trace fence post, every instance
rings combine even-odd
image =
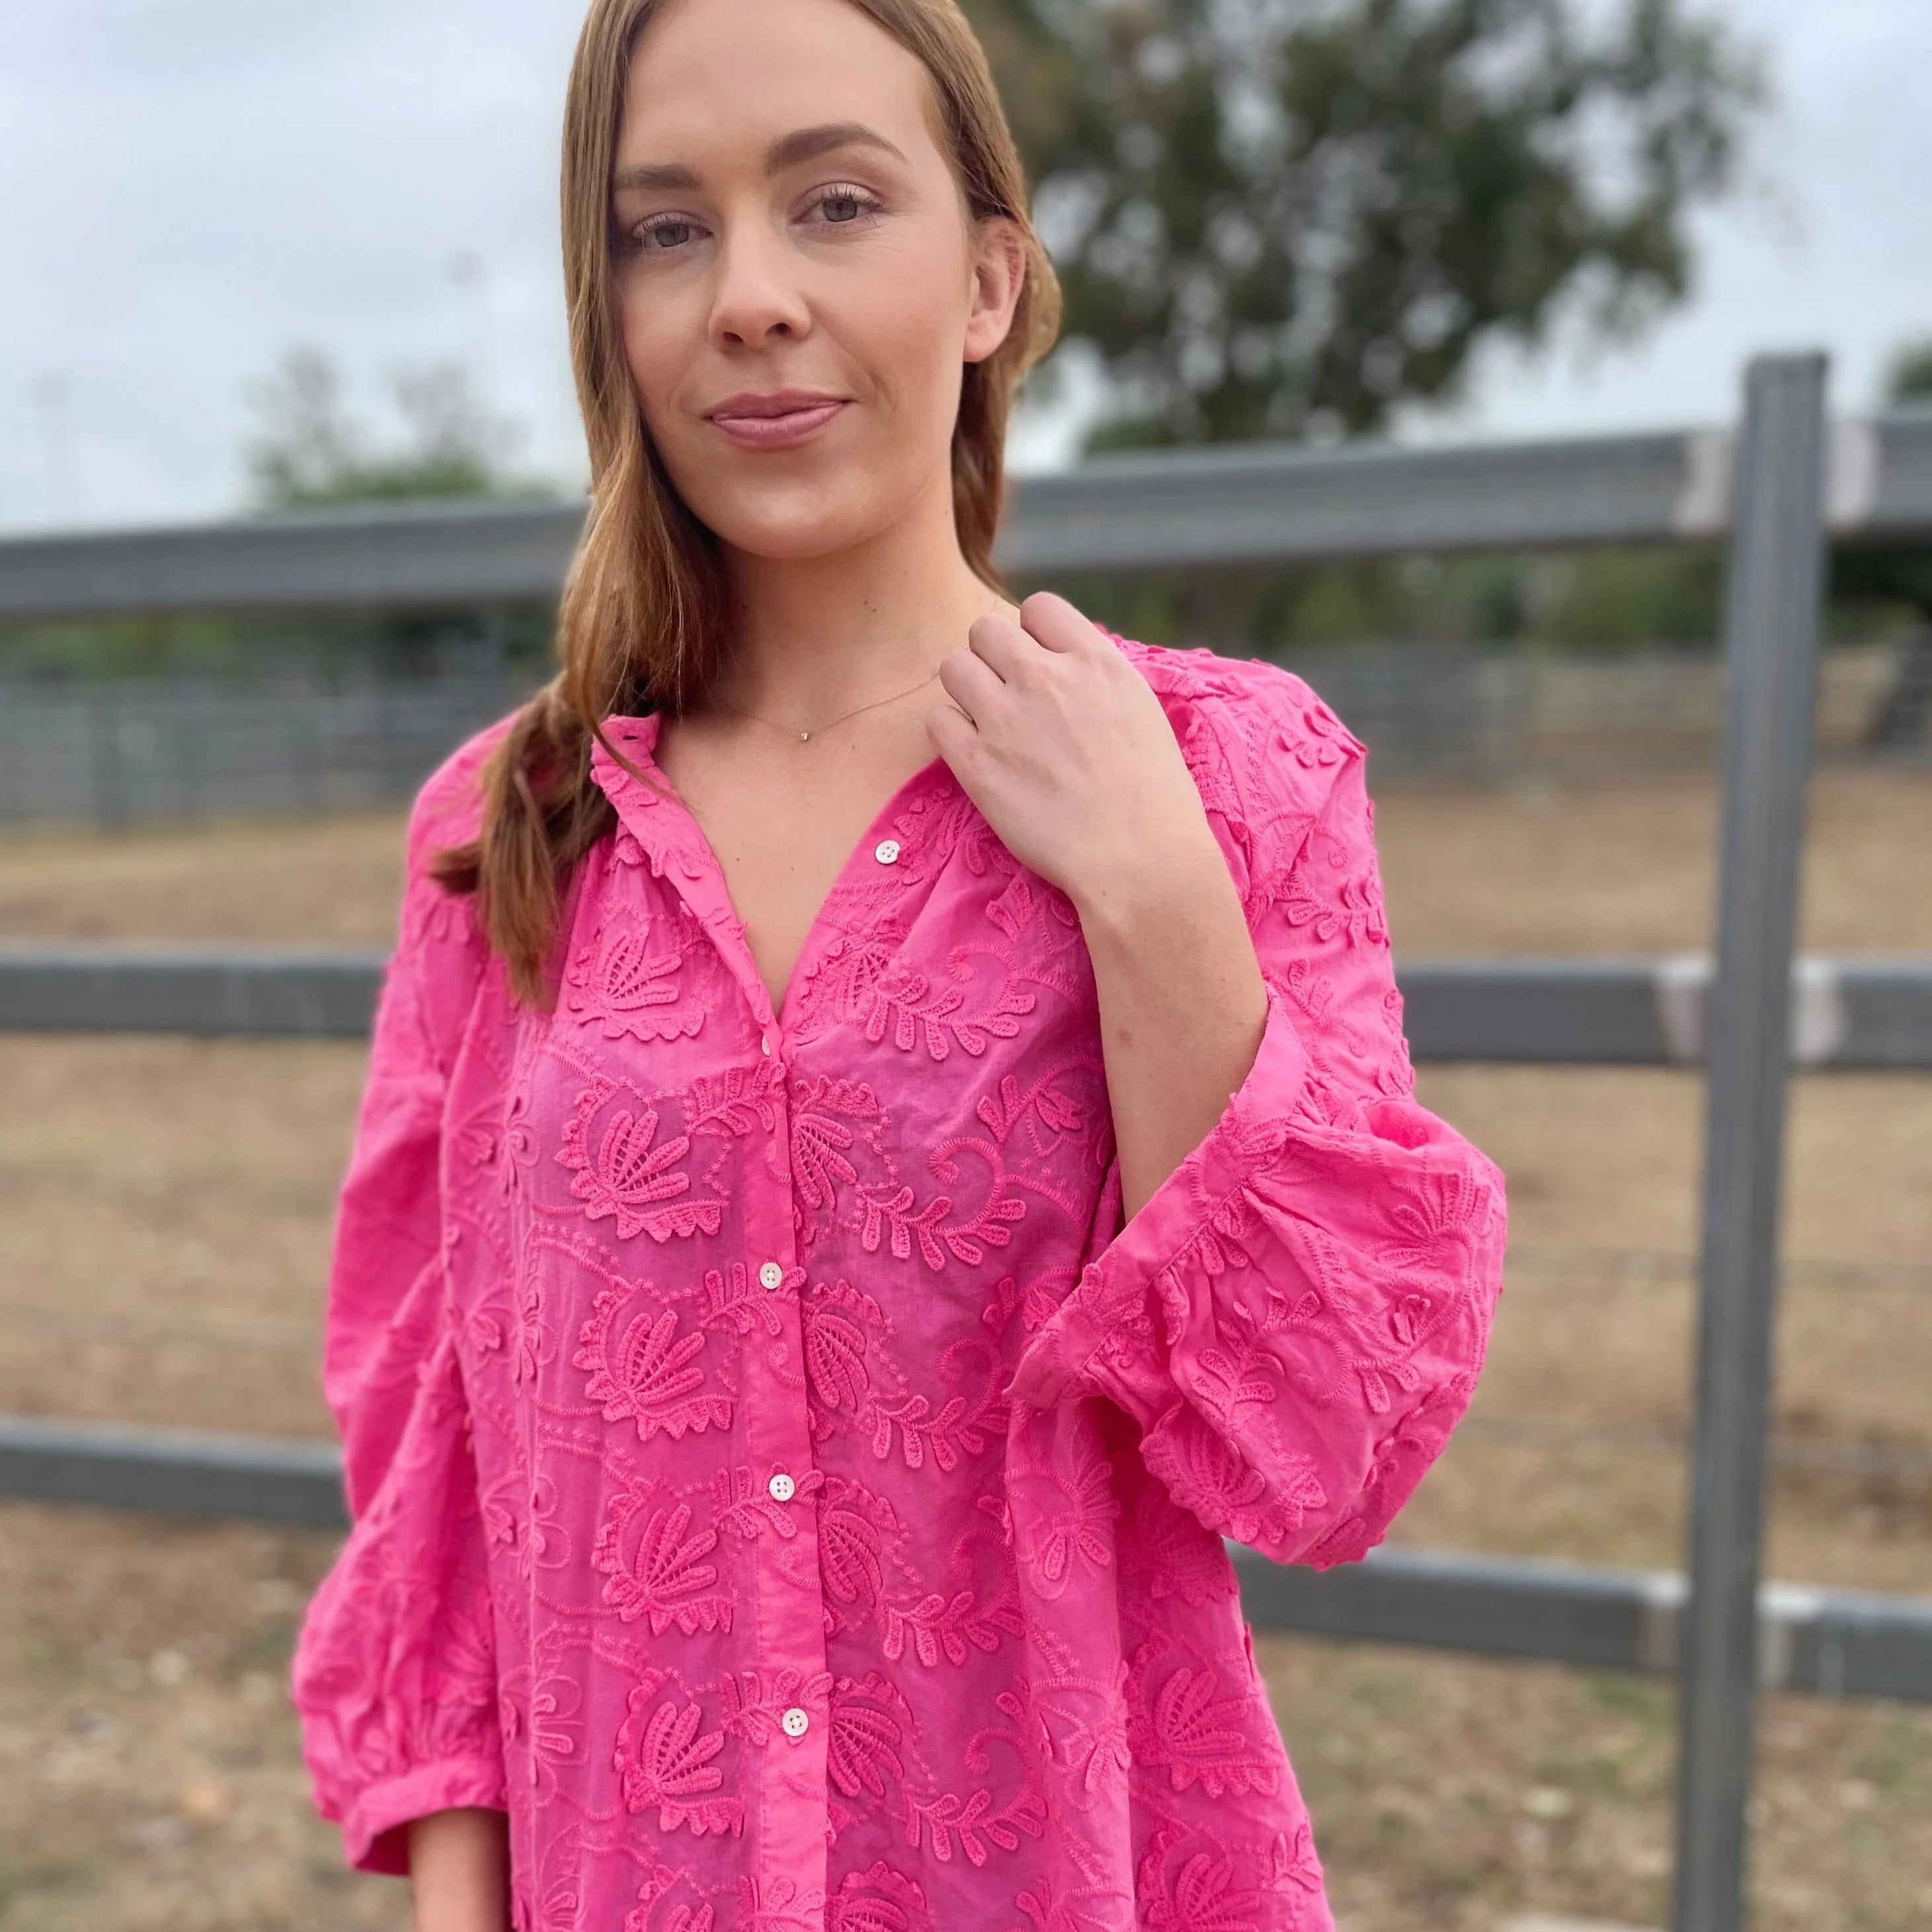
[[[1746,374],[1744,420],[1738,454],[1725,618],[1724,790],[1716,969],[1709,1026],[1695,1429],[1689,1531],[1690,1594],[1684,1624],[1674,1924],[1677,1932],[1740,1932],[1745,1922],[1746,1844],[1758,1670],[1757,1618],[1796,899],[1815,695],[1823,551],[1825,356],[1807,354],[1755,358]]]

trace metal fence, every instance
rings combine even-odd
[[[483,674],[335,692],[296,685],[254,691],[128,680],[86,692],[0,682],[0,825],[79,820],[110,830],[138,821],[348,809],[406,798],[453,746],[506,710],[518,695],[506,677]]]
[[[1824,358],[1798,355],[1753,363],[1740,430],[1424,452],[1250,450],[1116,458],[1020,489],[1002,559],[1027,572],[1726,538],[1723,826],[1715,959],[1415,966],[1400,974],[1417,1058],[1702,1066],[1708,1081],[1690,1523],[1685,1576],[1389,1550],[1319,1575],[1236,1552],[1246,1612],[1256,1626],[1676,1674],[1682,1686],[1674,1922],[1680,1932],[1736,1932],[1743,1924],[1747,1810],[1756,1695],[1769,1688],[1932,1701],[1932,1601],[1762,1584],[1760,1570],[1785,1094],[1790,1067],[1932,1069],[1932,964],[1849,965],[1792,958],[1797,867],[1815,715],[1825,544],[1932,538],[1932,416],[1826,423]],[[248,526],[0,544],[0,618],[171,610],[486,602],[554,592],[575,536],[577,514],[556,509],[430,510],[315,516]],[[351,1036],[366,1029],[379,961],[367,956],[0,949],[0,1028]],[[339,1525],[339,1466],[329,1445],[0,1418],[0,1493]]]
[[[133,823],[333,811],[407,800],[452,745],[502,714],[525,692],[506,671],[484,669],[336,690],[310,681],[260,688],[133,680],[76,688],[0,681],[0,826],[68,822],[116,829]],[[1489,780],[1534,772],[1708,768],[1722,733],[1724,666],[1714,650],[1692,647],[1596,656],[1485,652],[1424,642],[1359,645],[1297,655],[1294,664],[1370,748],[1377,783],[1441,778]],[[1820,669],[1817,752],[1833,758],[1932,757],[1932,726],[1907,730],[1888,725],[1912,703],[1918,650],[1913,638],[1834,650]]]

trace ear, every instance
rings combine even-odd
[[[970,306],[964,338],[963,360],[969,363],[981,362],[992,355],[1006,339],[1024,284],[1027,254],[1018,225],[1006,217],[988,217],[976,224],[971,266]]]

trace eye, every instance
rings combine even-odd
[[[839,184],[820,190],[813,196],[811,206],[824,225],[840,226],[858,226],[879,212],[882,204],[871,192],[854,184]]]
[[[700,232],[697,224],[689,218],[671,212],[645,218],[627,231],[626,239],[632,248],[640,252],[671,253],[686,244]]]

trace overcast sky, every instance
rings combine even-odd
[[[577,481],[583,464],[564,349],[554,194],[560,95],[583,0],[3,0],[0,32],[0,529],[180,520],[227,514],[242,502],[250,388],[294,343],[313,344],[338,361],[357,408],[379,420],[395,369],[458,357],[475,367],[491,406],[524,427],[527,467]],[[1832,352],[1838,407],[1868,405],[1886,356],[1900,339],[1932,329],[1932,212],[1928,212],[1932,0],[1705,0],[1768,45],[1779,99],[1756,144],[1757,188],[1701,221],[1701,276],[1694,300],[1636,346],[1583,360],[1567,349],[1528,368],[1492,362],[1465,410],[1420,431],[1460,437],[1708,422],[1732,411],[1742,358],[1757,348],[1822,346]],[[1021,460],[1048,460],[1052,440],[1036,436]]]

